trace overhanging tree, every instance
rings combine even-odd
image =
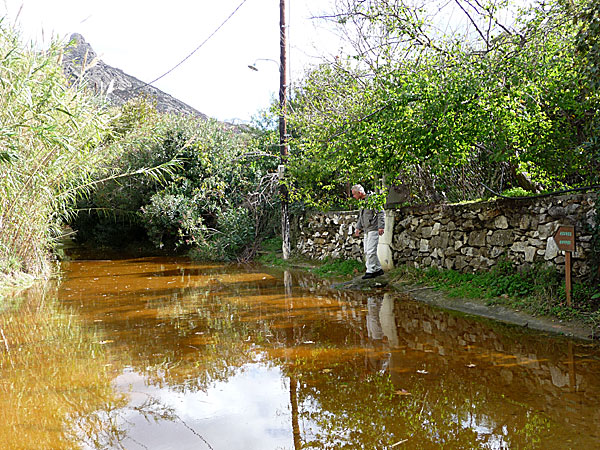
[[[584,147],[589,138],[590,122],[598,105],[598,93],[584,86],[574,50],[577,29],[573,21],[581,6],[559,1],[513,10],[514,18],[508,25],[499,19],[506,15],[507,2],[454,1],[470,25],[469,32],[442,34],[425,19],[432,9],[416,8],[402,1],[373,0],[364,2],[342,1],[344,8],[330,18],[337,20],[352,38],[354,52],[314,68],[294,95],[291,122],[296,133],[294,158],[290,165],[296,180],[296,194],[321,207],[341,202],[344,183],[360,180],[376,184],[381,177],[410,184],[414,195],[421,201],[459,200],[481,197],[488,185],[499,191],[515,186],[535,190],[593,183],[598,172],[598,159]]]

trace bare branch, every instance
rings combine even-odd
[[[459,8],[463,11],[471,23],[475,28],[477,32],[481,37],[487,48],[489,49],[489,40],[485,37],[483,33],[480,29],[478,25],[468,12],[463,6],[460,2],[459,0],[455,0],[455,2]]]

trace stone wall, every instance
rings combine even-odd
[[[500,257],[507,257],[520,268],[540,261],[555,265],[564,271],[565,255],[558,248],[552,237],[559,225],[574,225],[576,234],[576,250],[572,255],[574,277],[581,277],[589,271],[588,261],[592,238],[591,231],[596,221],[594,205],[598,195],[594,193],[522,199],[500,199],[496,201],[454,205],[436,205],[417,207],[406,207],[387,212],[386,223],[394,224],[390,235],[384,242],[389,242],[393,264],[398,265],[408,264],[417,267],[437,267],[469,272],[489,269],[497,263]],[[351,259],[362,259],[362,238],[353,237],[354,227],[357,217],[357,211],[306,214],[299,222],[298,238],[296,252],[312,258],[321,259],[327,257]]]
[[[327,257],[350,259],[361,259],[363,254],[362,245],[362,238],[354,238],[353,235],[359,211],[342,211],[340,212],[310,213],[303,217],[299,221],[295,252],[316,259],[323,259]]]

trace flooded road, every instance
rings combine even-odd
[[[332,291],[306,274],[274,272],[256,267],[207,265],[182,259],[146,258],[63,263],[64,279],[58,286],[35,289],[0,305],[0,449],[211,449],[215,450],[338,449],[600,449],[600,347],[432,308],[405,298],[382,293],[370,294]]]

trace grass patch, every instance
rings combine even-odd
[[[260,250],[255,258],[255,261],[267,266],[284,267],[289,267],[290,263],[282,258],[282,239],[279,237],[273,237],[268,239],[263,240],[260,245]]]
[[[433,268],[422,270],[405,266],[397,268],[388,274],[395,284],[421,284],[431,286],[445,293],[452,298],[467,298],[484,300],[489,305],[500,304],[535,315],[542,315],[555,317],[561,320],[580,320],[596,328],[600,325],[600,287],[577,282],[573,284],[572,299],[572,307],[567,307],[564,279],[553,267],[538,265],[519,272],[511,261],[502,260],[489,273],[462,273],[457,271]]]
[[[287,261],[282,258],[282,239],[278,236],[263,240],[260,244],[260,250],[255,258],[255,261],[267,266],[284,267],[289,267],[289,260]]]
[[[364,271],[364,263],[356,260],[337,259],[329,258],[322,260],[309,260],[294,256],[287,261],[282,259],[282,241],[280,237],[275,237],[261,241],[261,249],[255,261],[268,266],[283,267],[297,266],[309,271],[316,275],[324,278],[341,277],[351,277]]]
[[[268,239],[263,240],[260,245],[262,251],[275,253],[282,252],[282,247],[283,243],[281,237],[273,237]]]
[[[323,264],[311,270],[312,272],[322,277],[351,277],[363,271],[364,271],[364,264],[360,261],[355,260],[333,259],[323,260]]]
[[[290,265],[289,260],[287,261],[280,256],[274,253],[263,253],[254,259],[258,262],[264,265],[282,267],[286,267]]]

